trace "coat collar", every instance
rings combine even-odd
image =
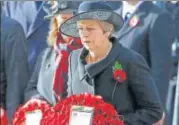
[[[36,29],[37,31],[37,28],[43,24],[45,22],[44,17],[46,14],[44,10],[43,11],[43,6],[45,2],[42,2],[41,6],[39,8],[36,16],[34,21],[29,28],[29,30],[27,36],[28,37],[29,37],[33,34]]]
[[[82,49],[78,58],[79,70],[80,81],[81,80],[83,80],[88,74],[89,78],[92,78],[101,72],[106,68],[109,67],[112,62],[114,62],[114,60],[118,57],[120,53],[119,52],[121,45],[116,39],[114,39],[110,41],[113,43],[113,46],[109,54],[103,59],[96,63],[90,64],[85,65],[85,64],[84,60],[86,56],[88,53],[88,51],[84,48]]]

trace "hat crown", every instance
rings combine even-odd
[[[43,18],[45,19],[49,19],[55,15],[57,14],[64,13],[74,13],[72,14],[76,13],[76,12],[78,9],[78,7],[81,2],[79,1],[66,1],[57,0],[53,1],[46,1],[43,6],[44,11],[48,14]]]
[[[58,11],[63,10],[70,9],[77,10],[80,3],[80,2],[65,1],[46,1],[46,2],[43,7],[44,11],[48,14],[52,13],[52,14]]]
[[[44,12],[51,13],[56,10],[59,9],[59,10],[62,9],[66,9],[67,7],[67,2],[65,1],[48,1],[44,4],[43,9],[46,11]]]
[[[103,10],[112,11],[112,10],[111,6],[107,5],[105,2],[101,1],[96,2],[92,1],[84,1],[86,2],[82,2],[79,7],[78,9],[78,13],[91,11],[95,10],[93,11],[99,10]]]

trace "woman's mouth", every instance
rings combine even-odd
[[[84,43],[90,43],[90,41],[84,41]]]

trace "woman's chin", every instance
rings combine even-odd
[[[85,42],[84,47],[89,50],[90,49],[92,49],[92,45],[91,47],[90,43],[86,43]]]

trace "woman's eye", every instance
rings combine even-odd
[[[85,30],[89,31],[96,30],[93,28],[85,28],[85,29],[81,27],[78,27],[78,30],[81,31]]]
[[[88,31],[90,31],[94,30],[94,28],[87,28]]]
[[[78,30],[83,30],[83,28],[79,27],[78,26]]]

